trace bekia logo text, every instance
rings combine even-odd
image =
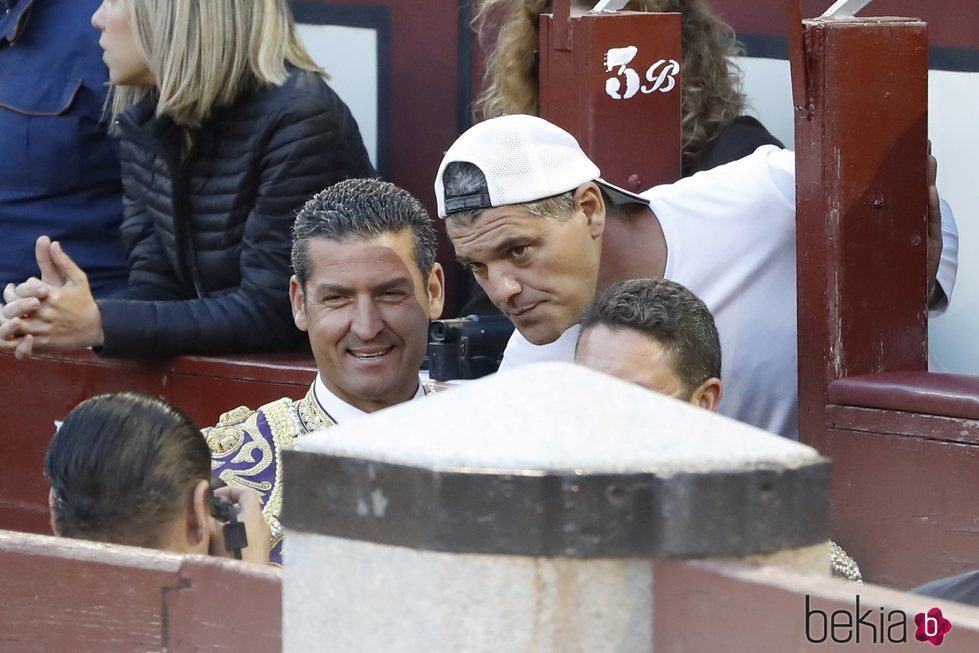
[[[905,612],[898,610],[885,611],[883,607],[862,609],[859,594],[855,598],[853,610],[835,610],[830,613],[812,607],[810,595],[806,595],[806,639],[811,643],[817,644],[829,641],[839,644],[868,642],[875,643],[904,643],[908,641],[908,618]],[[926,613],[919,613],[914,616],[913,622],[915,626],[914,639],[923,642],[928,642],[935,646],[941,645],[945,636],[952,628],[952,624],[942,614],[940,608],[934,607]]]

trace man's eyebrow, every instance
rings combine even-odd
[[[497,257],[501,254],[514,247],[526,245],[533,242],[534,238],[517,234],[512,234],[504,237],[498,242],[493,244],[489,249],[493,256]],[[457,256],[456,259],[464,268],[478,262],[463,256]]]
[[[491,251],[496,255],[503,253],[514,247],[523,246],[534,239],[525,236],[517,235],[507,235],[499,242],[494,245]]]
[[[314,291],[316,295],[337,294],[346,294],[352,291],[348,286],[325,282],[315,286]]]
[[[383,282],[374,287],[374,292],[382,292],[395,289],[414,289],[414,280],[409,276],[401,276]]]

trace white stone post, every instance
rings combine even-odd
[[[283,595],[284,652],[377,653],[647,653],[653,650],[653,558],[732,558],[774,556],[828,573],[829,463],[810,448],[620,381],[568,364],[546,364],[521,369],[389,409],[310,437],[283,453],[285,541]]]

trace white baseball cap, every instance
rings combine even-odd
[[[573,191],[583,184],[593,180],[605,193],[607,198],[615,205],[636,204],[649,205],[649,200],[602,180],[599,169],[583,151],[575,138],[568,132],[539,117],[529,115],[515,114],[498,117],[476,124],[461,135],[447,151],[439,167],[435,184],[438,214],[441,219],[453,213],[531,202]],[[486,178],[486,189],[481,192],[446,197],[443,178],[446,167],[452,162],[467,162],[476,166]]]

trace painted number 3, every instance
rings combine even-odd
[[[650,85],[643,84],[639,74],[629,66],[638,53],[638,48],[634,46],[609,49],[604,56],[605,72],[615,72],[616,76],[606,80],[605,88],[608,95],[616,100],[629,99],[637,95],[640,91],[645,94],[657,92],[668,93],[676,87],[676,76],[680,71],[680,64],[674,59],[656,61],[646,70],[645,79]],[[622,90],[622,77],[625,81],[625,91]]]

